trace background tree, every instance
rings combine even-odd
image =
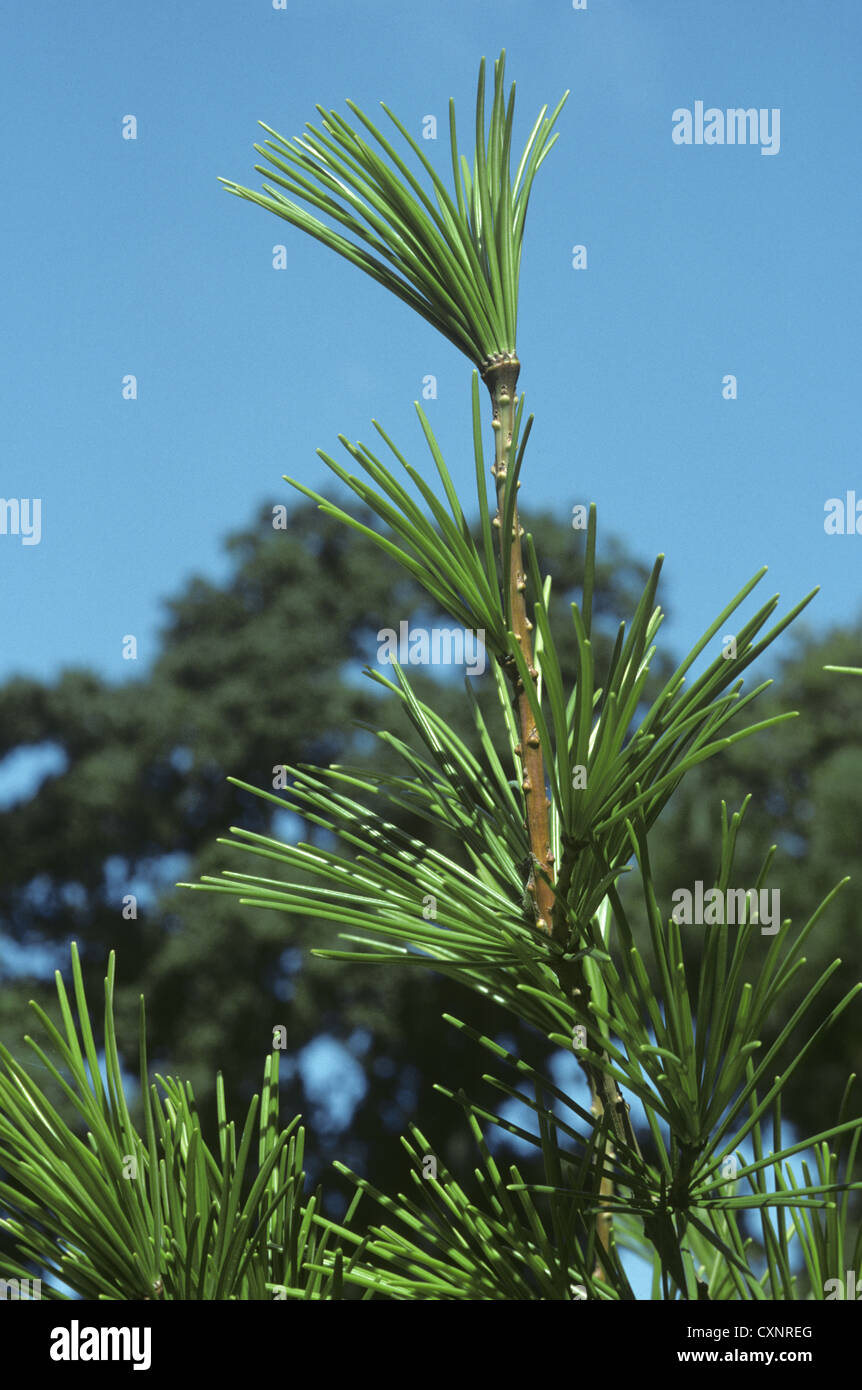
[[[291,508],[286,530],[273,529],[273,507],[263,507],[254,524],[225,541],[233,570],[222,585],[196,577],[168,604],[160,651],[146,676],[124,683],[110,683],[87,671],[66,671],[52,684],[16,678],[0,688],[0,757],[47,744],[62,753],[66,768],[45,777],[36,790],[0,812],[0,918],[7,943],[40,949],[64,970],[67,940],[79,940],[86,986],[98,998],[108,949],[118,952],[117,1021],[126,1062],[133,1072],[139,994],[146,995],[154,1065],[186,1075],[193,1083],[205,1123],[215,1116],[215,1072],[223,1071],[228,1096],[247,1103],[276,1022],[289,1030],[282,1075],[286,1113],[301,1112],[310,1121],[309,1171],[318,1173],[335,1153],[395,1187],[402,1163],[393,1137],[417,1114],[442,1138],[441,1153],[454,1164],[466,1143],[461,1122],[431,1083],[466,1084],[481,1074],[482,1057],[466,1049],[440,1016],[459,1008],[460,987],[436,975],[334,966],[309,955],[305,933],[288,917],[248,912],[225,898],[181,892],[173,883],[243,861],[215,842],[231,823],[271,834],[279,819],[265,803],[228,783],[227,776],[270,787],[277,762],[366,762],[370,739],[358,724],[377,721],[381,690],[359,673],[378,651],[377,632],[402,620],[449,623],[429,611],[428,596],[369,541],[304,503]],[[348,1110],[333,1110],[316,1089],[307,1090],[296,1054],[324,1035],[344,1045],[357,1061],[364,1086],[345,1137]],[[609,614],[630,609],[647,571],[619,545],[607,545],[595,597],[598,652],[606,658],[612,643]],[[582,536],[554,517],[530,519],[560,594],[573,594],[582,579]],[[33,1028],[25,1002],[31,997],[52,1009],[52,982],[33,972],[0,993],[0,1030],[7,1045]],[[454,670],[434,677],[417,670],[415,684],[467,734],[460,675]],[[483,1026],[512,1038],[538,1063],[535,1041],[488,1005]],[[334,930],[322,921],[315,929],[315,944],[333,943]],[[123,897],[138,894],[137,919],[123,917]],[[560,652],[570,675],[575,660],[573,635]],[[483,705],[497,700],[487,681],[475,682]],[[316,828],[307,822],[300,834],[313,840]],[[405,814],[404,828],[421,831]]]
[[[858,977],[862,945],[862,850],[858,830],[862,814],[862,692],[857,682],[824,669],[827,665],[852,666],[858,662],[862,621],[855,630],[836,629],[820,635],[811,623],[790,640],[780,659],[773,688],[763,697],[763,716],[797,709],[800,717],[769,729],[760,738],[736,745],[707,769],[695,769],[667,811],[666,836],[657,840],[653,868],[666,902],[674,889],[700,879],[708,883],[715,871],[716,808],[722,797],[735,807],[752,794],[738,857],[739,883],[753,884],[765,849],[775,843],[774,882],[781,891],[781,917],[803,922],[834,884],[850,876],[806,944],[806,956],[817,973],[838,957],[842,963],[824,989],[819,1006],[827,1012]],[[859,1071],[862,1060],[857,1026],[843,1014],[832,1028],[829,1048],[820,1059],[816,1086],[799,1076],[791,1079],[784,1098],[788,1115],[805,1129],[820,1123],[826,1106],[836,1106],[848,1070]],[[800,981],[790,997],[798,1004],[805,989]],[[774,1038],[782,1020],[776,1019],[766,1035]]]
[[[0,916],[5,944],[45,951],[64,969],[64,942],[81,940],[88,988],[99,990],[106,950],[116,944],[121,970],[117,999],[120,1034],[134,1048],[138,995],[146,994],[156,1061],[164,1071],[182,1069],[194,1083],[205,1123],[214,1118],[214,1075],[222,1069],[228,1095],[246,1103],[273,1021],[289,1029],[282,1071],[285,1110],[310,1120],[308,1170],[317,1177],[336,1154],[389,1190],[404,1176],[395,1137],[417,1114],[438,1139],[441,1156],[455,1169],[469,1145],[458,1116],[432,1083],[475,1086],[484,1063],[441,1018],[459,1011],[460,987],[437,975],[330,965],[310,955],[304,930],[288,917],[248,912],[226,898],[183,893],[172,885],[240,859],[214,841],[233,822],[267,833],[276,821],[264,803],[227,783],[229,773],[256,785],[271,785],[274,747],[287,762],[366,761],[369,741],[354,721],[374,721],[380,693],[358,673],[376,650],[376,632],[399,618],[427,617],[427,597],[368,542],[304,503],[291,510],[287,531],[273,530],[271,506],[225,543],[233,571],[222,585],[195,578],[169,603],[158,656],[146,676],[120,685],[83,670],[66,671],[52,684],[17,678],[0,687],[1,757],[48,744],[62,751],[67,766],[0,813]],[[856,632],[838,630],[820,638],[809,627],[784,655],[774,692],[763,697],[763,715],[796,708],[801,717],[733,747],[706,770],[694,769],[665,813],[666,837],[656,837],[653,868],[666,904],[674,889],[715,874],[715,834],[721,797],[733,808],[753,793],[738,851],[739,881],[753,882],[766,846],[779,843],[774,872],[784,912],[801,922],[841,876],[852,875],[807,943],[807,954],[818,971],[838,955],[844,964],[824,989],[822,1008],[833,1007],[858,974],[861,854],[854,828],[862,811],[857,685],[823,670],[825,664],[853,664],[860,646]],[[792,1077],[785,1098],[787,1119],[809,1130],[823,1126],[839,1105],[848,1069],[860,1069],[857,1031],[844,1014],[818,1061],[817,1085]],[[604,546],[596,603],[599,649],[606,656],[612,636],[608,615],[628,609],[647,570],[620,546]],[[297,1054],[324,1036],[345,1046],[362,1075],[343,1108],[306,1084]],[[569,525],[546,515],[528,520],[559,592],[574,591],[582,577],[582,546]],[[27,998],[53,1008],[53,987],[43,974],[8,976],[0,997],[0,1031],[8,1043],[31,1030]],[[540,1067],[547,1058],[532,1037],[488,1005],[483,1027]],[[417,688],[431,689],[453,726],[464,728],[458,679],[433,681],[417,672]],[[122,897],[139,892],[138,918],[122,918]],[[575,663],[573,641],[560,652],[569,679]],[[314,943],[333,939],[332,927],[320,922]]]

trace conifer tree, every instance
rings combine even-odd
[[[239,1137],[220,1102],[218,1145],[206,1144],[188,1087],[148,1075],[142,1001],[140,1041],[144,1134],[129,1119],[113,1029],[114,957],[105,990],[106,1081],[102,1079],[76,952],[72,958],[77,1021],[58,975],[62,1031],[37,1009],[49,1043],[33,1050],[83,1116],[86,1142],[61,1121],[26,1067],[0,1048],[0,1195],[21,1254],[89,1297],[341,1299],[349,1288],[366,1298],[404,1300],[633,1300],[627,1250],[648,1261],[654,1300],[819,1299],[861,1259],[854,1167],[862,1120],[851,1116],[851,1078],[833,1127],[791,1145],[782,1140],[781,1091],[861,988],[857,985],[823,1018],[813,1006],[836,966],[820,974],[768,1047],[760,1039],[804,964],[803,947],[840,883],[801,928],[786,920],[768,934],[733,871],[746,808],[716,807],[715,878],[702,924],[688,926],[655,894],[649,853],[663,810],[689,770],[791,715],[751,721],[763,684],[744,690],[744,673],[812,599],[811,594],[772,624],[776,598],[739,623],[734,661],[718,655],[694,678],[691,670],[762,579],[762,570],[731,600],[650,702],[644,695],[662,615],[656,603],[659,559],[603,670],[594,661],[593,619],[597,534],[595,507],[588,510],[582,599],[561,615],[532,538],[520,524],[519,487],[528,488],[531,417],[525,418],[517,340],[519,275],[528,202],[564,103],[541,111],[519,156],[501,53],[487,113],[484,59],[479,70],[472,158],[464,156],[450,103],[451,189],[386,105],[387,134],[350,102],[352,120],[319,107],[320,125],[289,141],[266,126],[262,193],[225,181],[229,191],[274,213],[352,262],[432,324],[470,360],[477,522],[471,526],[428,418],[417,404],[423,463],[412,462],[377,421],[378,451],[340,436],[347,463],[320,451],[331,472],[381,523],[380,530],[296,480],[293,486],[395,559],[457,625],[484,640],[508,759],[466,680],[475,737],[466,742],[415,689],[403,665],[367,672],[408,720],[413,735],[377,734],[403,771],[291,766],[284,791],[244,788],[328,830],[326,843],[291,845],[238,826],[226,841],[262,862],[259,873],[228,870],[189,887],[229,895],[252,907],[340,925],[346,946],[320,952],[329,958],[439,971],[465,985],[464,1019],[449,1019],[468,1046],[487,1053],[490,1084],[501,1098],[523,1100],[534,1117],[529,1131],[461,1092],[451,1092],[480,1155],[475,1184],[443,1168],[419,1122],[402,1141],[412,1164],[412,1194],[386,1194],[346,1168],[357,1197],[338,1223],[304,1189],[300,1121],[279,1126],[277,1044]],[[591,1108],[469,1023],[469,990],[501,1007],[577,1059],[590,1086]],[[533,1145],[541,1180],[527,1182],[516,1164],[501,1172],[487,1139],[495,1126]],[[556,635],[571,621],[578,648],[577,679],[565,686]],[[398,827],[396,808],[443,833],[445,850]],[[746,1221],[757,1221],[767,1267],[756,1268]],[[380,1215],[362,1232],[354,1220],[363,1195]],[[799,1180],[792,1159],[810,1148],[817,1168]],[[767,889],[775,850],[768,850],[753,889]],[[632,875],[638,894],[619,891],[622,875]]]

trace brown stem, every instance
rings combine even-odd
[[[548,935],[554,934],[554,857],[551,845],[543,756],[527,693],[516,665],[513,660],[507,669],[517,713],[520,741],[517,750],[521,761],[527,825],[532,861],[527,888],[534,905],[537,927]],[[515,389],[520,369],[518,359],[513,355],[493,360],[483,374],[493,405],[493,426],[495,434],[495,461],[491,472],[496,484],[497,512],[494,524],[498,531],[501,560],[505,565],[506,549],[502,530],[505,513],[505,493],[512,448],[516,401]],[[512,626],[531,679],[537,686],[538,673],[533,664],[532,625],[527,616],[525,596],[526,578],[523,567],[520,524],[516,505],[514,509],[508,571],[503,577],[508,589]]]
[[[513,691],[520,737],[517,752],[521,762],[527,827],[532,863],[526,888],[532,900],[537,928],[565,947],[568,943],[567,894],[574,863],[574,851],[566,852],[556,893],[543,756],[527,693],[516,662],[503,663]],[[481,373],[492,399],[496,455],[492,472],[496,485],[497,513],[495,518],[502,565],[506,567],[506,547],[503,531],[507,477],[511,459],[517,397],[515,391],[521,365],[514,354],[493,357]],[[526,587],[518,509],[514,506],[507,572],[502,576],[508,592],[512,626],[531,680],[538,686],[538,673],[533,663],[532,626],[527,616],[525,593]],[[616,1084],[584,1059],[580,1061],[590,1086],[593,1112],[598,1125],[607,1111],[617,1137],[638,1152],[638,1146],[628,1116],[628,1109]],[[589,988],[580,962],[566,961],[557,970],[560,985],[566,999],[589,1001]],[[604,1209],[596,1217],[598,1239],[606,1252],[611,1245],[612,1216]],[[600,1195],[613,1194],[613,1180],[603,1175],[600,1181]],[[605,1278],[599,1261],[595,1277]],[[613,1148],[609,1141],[605,1153],[612,1159]]]
[[[605,1252],[610,1251],[613,1229],[613,1219],[611,1211],[603,1209],[596,1215],[596,1229],[599,1241]],[[614,1189],[613,1178],[603,1174],[600,1184],[600,1196],[612,1196]],[[594,1270],[594,1278],[606,1282],[606,1275],[601,1261],[596,1259]],[[608,1143],[605,1151],[608,1159],[613,1161],[614,1153],[613,1145]],[[595,1113],[597,1107],[601,1112],[601,1102],[595,1096],[593,1109]]]

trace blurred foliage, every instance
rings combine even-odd
[[[116,685],[83,670],[66,671],[51,685],[16,677],[0,688],[0,756],[45,743],[61,749],[68,765],[0,814],[0,913],[7,961],[10,946],[35,947],[66,971],[68,940],[79,940],[87,989],[100,990],[107,952],[116,947],[121,969],[115,1003],[121,1056],[135,1058],[139,994],[146,994],[153,1065],[188,1076],[207,1124],[215,1118],[214,1076],[221,1069],[231,1102],[246,1106],[277,1024],[288,1029],[281,1082],[285,1113],[302,1113],[313,1134],[305,1160],[315,1182],[335,1156],[390,1191],[403,1179],[405,1159],[395,1137],[414,1121],[435,1135],[442,1162],[455,1170],[470,1151],[459,1114],[434,1085],[479,1090],[483,1062],[441,1018],[462,1008],[462,987],[435,974],[330,963],[310,956],[308,932],[283,914],[252,913],[227,898],[183,892],[172,885],[227,867],[244,868],[243,856],[215,841],[233,824],[265,833],[280,829],[267,804],[227,783],[228,775],[265,789],[279,763],[380,760],[381,752],[356,721],[379,722],[382,692],[360,672],[374,657],[380,627],[430,620],[427,597],[366,539],[308,505],[292,510],[286,531],[273,529],[271,507],[227,543],[234,570],[223,586],[196,577],[168,606],[160,653],[146,676]],[[811,935],[806,952],[817,973],[839,955],[844,963],[823,991],[824,1013],[858,978],[859,879],[862,741],[853,746],[862,689],[851,679],[821,669],[856,658],[852,634],[791,640],[776,686],[760,698],[760,717],[795,708],[802,716],[736,745],[705,768],[692,770],[665,812],[652,854],[659,901],[670,907],[672,890],[715,875],[717,813],[722,796],[732,809],[753,792],[738,853],[738,883],[753,883],[768,845],[779,843],[770,881],[781,887],[781,913],[801,923],[844,874],[853,875]],[[786,1117],[812,1131],[832,1121],[849,1071],[861,1068],[852,1016],[844,1015],[817,1056],[817,1079],[791,1077],[784,1099]],[[603,545],[595,601],[598,659],[604,662],[612,644],[611,614],[629,611],[648,570],[616,544]],[[528,521],[560,599],[573,596],[582,576],[583,537],[549,516]],[[30,1027],[25,1005],[33,997],[52,1013],[54,988],[43,976],[6,971],[0,999],[0,1034],[11,1049]],[[316,1086],[298,1065],[302,1049],[323,1036],[345,1046],[362,1078],[341,1105],[334,1080]],[[538,1068],[548,1062],[545,1043],[475,996],[470,1021]],[[429,677],[416,668],[413,684],[464,737],[471,737],[459,680]],[[574,636],[561,624],[560,661],[567,681],[574,675]],[[491,674],[472,683],[487,711],[496,701]],[[314,945],[334,945],[335,926],[323,922],[314,928]],[[281,827],[281,834],[314,842],[315,826]],[[137,919],[123,917],[123,897],[138,895]],[[389,699],[384,717],[398,719],[402,738],[411,731]],[[655,662],[650,689],[667,677],[668,665]],[[427,837],[428,830],[404,814],[403,828]]]
[[[824,670],[824,665],[850,665],[858,659],[859,635],[839,629],[822,635],[809,628],[788,636],[772,687],[758,702],[761,718],[794,709],[801,715],[729,750],[706,769],[693,769],[666,811],[664,836],[656,836],[652,865],[660,901],[669,902],[673,888],[690,886],[698,879],[711,883],[716,870],[715,807],[721,797],[736,807],[749,792],[752,796],[737,857],[737,883],[752,886],[765,850],[774,843],[777,849],[770,881],[781,891],[781,917],[800,924],[842,877],[850,876],[806,943],[806,956],[815,975],[837,958],[843,962],[825,987],[818,1007],[826,1011],[857,981],[862,963],[862,735],[862,685],[848,676]],[[818,1059],[815,1085],[809,1075],[792,1078],[783,1097],[787,1115],[806,1129],[819,1124],[840,1098],[848,1071],[860,1072],[862,1049],[852,1016],[838,1019]],[[775,1019],[764,1041],[774,1038],[785,1020]],[[803,992],[800,983],[791,999],[797,1001]]]
[[[263,507],[254,525],[227,539],[234,570],[223,586],[196,577],[169,603],[159,654],[146,676],[114,684],[83,670],[64,671],[52,685],[16,677],[0,688],[0,760],[16,750],[47,745],[62,750],[67,766],[0,813],[0,916],[5,960],[11,946],[39,948],[39,958],[68,973],[68,940],[79,941],[87,991],[101,992],[107,953],[116,948],[120,968],[115,1003],[120,1054],[134,1071],[140,993],[147,999],[151,1060],[160,1072],[179,1071],[191,1081],[205,1124],[215,1119],[215,1075],[221,1070],[231,1104],[247,1106],[276,1025],[288,1029],[281,1078],[284,1112],[306,1117],[312,1134],[305,1160],[314,1181],[335,1156],[394,1190],[403,1176],[404,1158],[395,1138],[416,1117],[438,1137],[440,1157],[452,1168],[470,1151],[460,1115],[432,1086],[468,1086],[482,1075],[482,1056],[466,1049],[440,1017],[461,1007],[461,986],[435,975],[334,964],[310,957],[308,929],[281,915],[250,912],[225,898],[183,892],[172,885],[226,867],[245,868],[244,857],[216,842],[233,823],[263,833],[279,829],[271,807],[227,783],[228,775],[266,789],[280,763],[381,760],[381,747],[356,723],[397,717],[401,736],[411,738],[409,724],[361,670],[376,657],[378,630],[406,621],[452,624],[429,611],[427,596],[367,539],[304,503],[289,513],[287,530],[273,529],[273,507]],[[603,661],[612,649],[612,613],[631,611],[648,570],[612,542],[603,548],[595,595],[596,646]],[[303,1078],[297,1054],[322,1035],[348,1048],[367,1085],[350,1120],[350,1103],[332,1104],[333,1079],[319,1087]],[[529,522],[561,601],[573,598],[582,578],[583,533],[544,515]],[[54,986],[39,973],[11,975],[8,969],[0,1001],[0,1035],[12,1050],[31,1026],[26,1002],[33,997],[53,1016]],[[459,674],[430,676],[415,668],[414,687],[457,729],[472,737]],[[473,1023],[492,1036],[503,1034],[535,1066],[547,1056],[544,1044],[488,1003],[473,1000]],[[491,671],[472,683],[486,712],[498,708]],[[568,679],[574,672],[575,640],[571,630],[560,638],[560,659]],[[314,930],[314,945],[334,944],[336,927],[322,922]],[[315,826],[288,827],[289,836],[315,841]],[[404,813],[403,828],[428,838],[428,828]],[[137,919],[124,917],[123,899],[137,895]]]

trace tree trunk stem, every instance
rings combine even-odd
[[[522,787],[525,799],[526,821],[532,860],[527,889],[533,903],[537,927],[548,935],[554,935],[554,856],[551,843],[543,756],[527,693],[517,667],[513,660],[506,670],[513,690],[513,704],[517,713],[520,742],[518,750],[522,771]],[[495,442],[495,460],[492,472],[496,487],[497,513],[495,520],[502,564],[506,566],[506,543],[503,534],[506,488],[512,450],[516,404],[515,388],[520,370],[519,361],[513,356],[495,362],[485,370],[484,379],[492,399]],[[511,544],[508,555],[508,570],[502,577],[508,593],[512,627],[531,680],[537,685],[538,673],[533,663],[532,625],[527,616],[525,596],[526,578],[523,566],[521,535],[517,505],[513,510]]]
[[[530,703],[515,659],[503,665],[513,690],[513,705],[517,713],[520,743],[516,750],[521,763],[527,830],[531,853],[531,870],[526,887],[532,901],[537,928],[566,948],[569,934],[565,898],[573,863],[562,865],[563,892],[559,901],[555,892],[555,864],[551,841],[543,755]],[[507,483],[512,451],[517,398],[515,390],[521,366],[514,354],[493,359],[482,374],[492,399],[495,458],[492,473],[496,488],[497,512],[495,521],[512,627],[531,680],[538,686],[538,673],[533,662],[532,625],[527,615],[525,595],[526,585],[517,502],[512,512],[512,535],[508,555],[504,531]],[[582,1058],[581,1063],[590,1085],[593,1115],[599,1125],[608,1111],[616,1133],[639,1151],[628,1117],[628,1110],[616,1084]],[[564,963],[558,973],[562,993],[571,1000],[590,998],[581,961]],[[612,1241],[612,1219],[609,1212],[601,1209],[596,1218],[597,1235],[603,1249],[608,1252]],[[613,1181],[603,1173],[598,1188],[602,1196],[613,1195]],[[595,1277],[604,1278],[600,1262],[596,1262]],[[613,1147],[609,1142],[607,1157],[613,1158]]]

